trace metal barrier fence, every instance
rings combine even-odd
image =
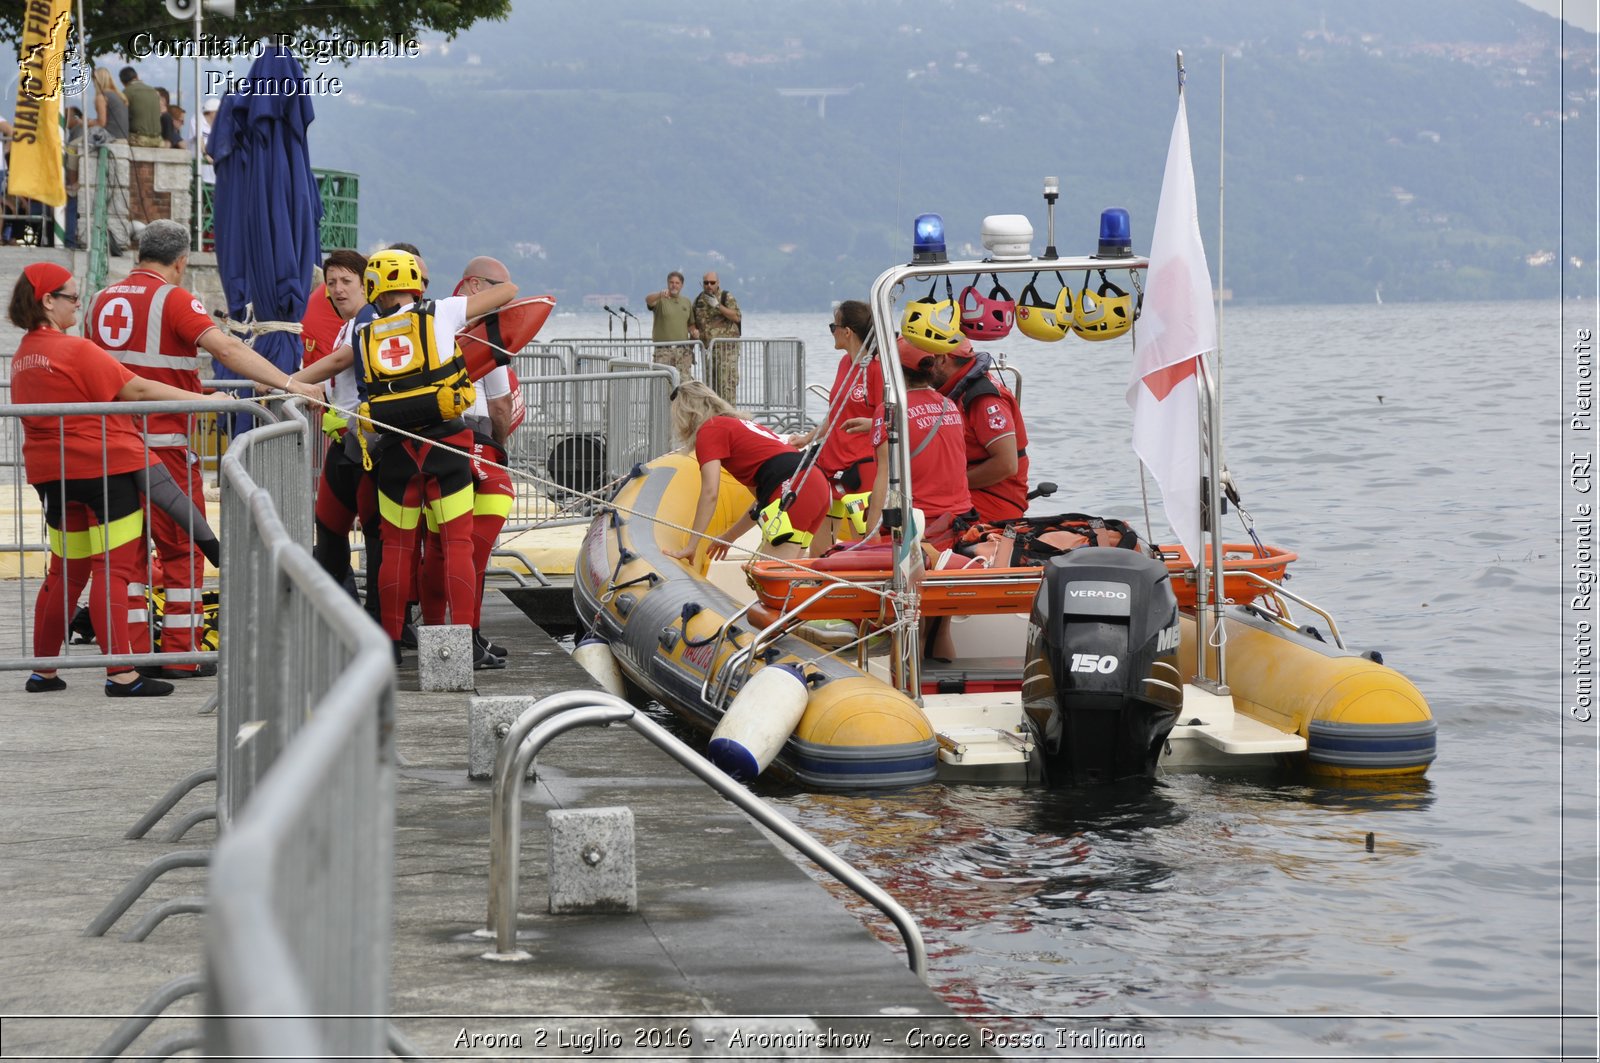
[[[763,339],[719,339],[713,341],[708,352],[703,353],[699,362],[701,379],[721,394],[726,394],[725,381],[720,378],[730,370],[736,373],[734,405],[778,432],[799,432],[809,427],[805,410],[805,351],[803,341],[793,338]]]
[[[4,591],[9,598],[14,593],[15,615],[20,618],[18,642],[9,653],[0,650],[0,670],[48,670],[62,668],[101,668],[120,665],[170,665],[215,661],[217,653],[197,648],[187,652],[104,654],[100,645],[71,644],[61,647],[59,653],[36,653],[31,637],[39,588],[49,565],[49,534],[38,493],[26,482],[21,419],[54,418],[129,418],[141,434],[143,415],[180,413],[189,415],[191,443],[208,437],[213,446],[221,447],[221,440],[198,431],[198,426],[220,414],[239,413],[268,424],[278,417],[271,409],[255,402],[196,401],[183,403],[169,402],[0,405],[0,509],[10,508],[0,526],[0,573],[9,579]],[[142,503],[146,545],[137,581],[158,588],[162,582],[149,558],[149,538],[154,506],[147,494]],[[130,619],[130,625],[142,623],[153,648],[161,631],[153,608],[144,620]],[[78,602],[61,601],[66,626],[70,629]],[[186,586],[202,585],[204,573],[185,574]],[[145,465],[160,464],[146,447]],[[87,603],[95,591],[92,583],[82,598]],[[214,452],[208,452],[200,461],[214,460]]]
[[[176,999],[203,988],[207,998],[202,1036],[187,1035],[161,1044],[203,1045],[208,1055],[247,1058],[288,1055],[304,1058],[372,1057],[400,1040],[386,1024],[392,908],[395,679],[388,639],[311,556],[311,455],[321,441],[305,415],[292,404],[285,418],[237,438],[221,460],[224,537],[221,607],[223,630],[216,770],[195,772],[180,787],[214,776],[218,781],[218,843],[214,852],[173,852],[159,858],[90,925],[89,934],[103,934],[154,879],[171,867],[207,864],[205,978],[179,978],[158,989],[99,1049],[96,1058],[112,1058],[129,1048],[152,1019]],[[171,794],[131,833],[140,834],[172,804]],[[193,906],[168,901],[156,910],[195,910]]]
[[[582,339],[556,339],[547,344],[529,344],[523,353],[560,354],[564,359],[564,371],[576,373],[601,372],[620,358],[632,363],[653,364],[655,353],[662,348],[680,348],[692,351],[697,377],[721,393],[719,375],[731,369],[737,373],[735,406],[778,431],[801,431],[811,427],[805,411],[805,343],[798,338],[744,339],[714,339],[709,349],[697,341],[675,344],[642,340]],[[518,377],[527,379],[519,368]]]
[[[395,680],[388,639],[309,555],[309,491],[302,490],[309,426],[295,419],[251,432],[237,441],[223,460],[223,499],[228,533],[224,556],[224,618],[230,629],[252,634],[225,642],[219,722],[219,804],[234,811],[210,864],[206,935],[207,995],[205,1049],[217,1056],[381,1056],[386,1047],[392,900]],[[277,502],[292,515],[304,499],[304,515],[280,520]]]
[[[312,536],[312,488],[307,471],[321,438],[298,416],[242,435],[222,458],[222,522],[227,531],[222,546],[220,624],[222,632],[250,632],[249,637],[223,638],[220,654],[218,742],[218,824],[223,827],[308,717],[311,705],[345,663],[338,645],[299,644],[279,645],[282,640],[304,634],[297,630],[284,631],[276,618],[263,616],[283,591],[275,541],[269,549],[260,542],[261,509],[272,513],[285,541],[299,547],[309,559]],[[349,600],[340,588],[337,597]]]
[[[656,353],[664,348],[690,351],[697,365],[701,357],[702,349],[698,341],[685,341],[681,343],[660,343],[647,339],[629,339],[623,340],[579,338],[558,338],[550,341],[551,346],[559,345],[572,351],[572,371],[581,372],[582,359],[596,359],[602,363],[614,359],[620,359],[647,364],[655,364]]]
[[[632,466],[667,451],[671,445],[669,398],[675,378],[669,368],[611,359],[601,371],[540,375],[550,355],[542,352],[531,356],[519,353],[512,361],[527,412],[523,424],[509,437],[509,466],[552,481],[535,492],[523,488],[507,525],[508,533],[535,523],[584,522],[594,507],[583,497],[625,474]]]

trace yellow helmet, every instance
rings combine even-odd
[[[1018,329],[1031,338],[1045,342],[1055,342],[1063,338],[1071,328],[1073,317],[1072,293],[1057,273],[1057,279],[1063,284],[1053,304],[1044,302],[1036,289],[1037,272],[1022,293],[1016,305],[1015,322]]]
[[[420,265],[416,257],[408,252],[390,249],[377,252],[368,259],[364,275],[364,290],[367,302],[371,303],[382,293],[393,291],[416,292],[419,296],[425,289],[422,279]]]
[[[903,312],[900,331],[903,337],[920,350],[934,355],[951,353],[959,347],[963,339],[960,327],[960,313],[946,277],[947,299],[934,301],[935,289],[931,287],[927,297],[907,303]]]
[[[1127,332],[1138,315],[1139,309],[1127,292],[1111,282],[1100,270],[1101,283],[1096,293],[1089,292],[1087,272],[1078,300],[1078,305],[1073,315],[1072,329],[1085,340],[1098,341],[1110,339]]]

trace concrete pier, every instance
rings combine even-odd
[[[400,672],[395,907],[390,1003],[393,1027],[425,1055],[443,1058],[608,1055],[648,1058],[983,1055],[976,1034],[908,970],[897,937],[880,942],[743,814],[631,730],[586,728],[559,736],[541,756],[523,815],[521,947],[533,958],[511,965],[482,959],[488,893],[489,787],[467,779],[467,693],[421,693],[413,655]],[[204,868],[183,868],[166,875],[102,938],[83,937],[85,927],[136,873],[162,854],[211,846],[216,823],[201,821],[178,843],[163,840],[174,823],[214,799],[210,783],[189,796],[143,840],[124,840],[124,833],[174,781],[215,761],[215,716],[199,714],[217,681],[187,680],[167,699],[105,699],[99,669],[64,670],[65,693],[25,695],[22,674],[1,675],[5,721],[0,733],[0,1058],[84,1058],[146,997],[169,979],[200,970],[202,914],[175,914],[140,944],[119,939],[160,901],[204,894]],[[637,911],[548,915],[549,809],[630,808],[636,837]],[[512,652],[507,670],[474,673],[478,694],[539,695],[593,685],[565,652],[492,590],[482,630]],[[200,998],[188,997],[137,1041],[130,1056],[194,1027]],[[0,638],[17,641],[17,610],[0,622]],[[913,1029],[925,1035],[921,1048],[904,1048]]]

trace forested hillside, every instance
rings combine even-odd
[[[861,294],[879,270],[907,256],[914,214],[941,211],[954,243],[976,243],[984,214],[1026,212],[1044,244],[1043,176],[1062,178],[1057,243],[1064,253],[1092,249],[1100,209],[1117,204],[1131,210],[1137,248],[1147,247],[1175,105],[1174,49],[1185,50],[1202,231],[1216,261],[1221,59],[1226,54],[1226,283],[1239,301],[1406,300],[1556,295],[1563,258],[1594,289],[1595,37],[1569,29],[1563,61],[1560,23],[1511,0],[1129,0],[1106,6],[1063,0],[811,0],[801,3],[522,0],[505,23],[483,23],[419,58],[357,62],[344,71],[345,94],[318,101],[313,162],[361,174],[363,240],[412,238],[447,269],[475,253],[494,253],[571,304],[585,293],[628,293],[636,307],[671,267],[691,275],[714,265],[747,305],[788,310]],[[1572,187],[1562,194],[1563,147]]]

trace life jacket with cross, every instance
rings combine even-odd
[[[360,353],[363,361],[367,398],[360,413],[363,419],[371,418],[379,431],[389,427],[412,431],[433,427],[459,417],[473,404],[476,394],[464,359],[455,356],[454,346],[442,359],[433,336],[434,302],[423,301],[413,304],[409,309],[373,319],[360,332]]]

